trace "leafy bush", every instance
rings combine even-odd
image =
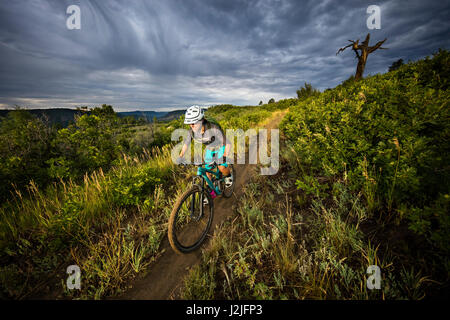
[[[391,72],[389,71],[394,71],[398,69],[399,67],[403,65],[403,59],[400,59],[396,61],[392,63],[393,64],[389,67],[388,71]]]
[[[297,92],[298,99],[301,100],[312,96],[316,96],[320,94],[320,90],[319,92],[318,90],[313,88],[311,84],[305,82],[304,87],[301,87]]]
[[[293,105],[297,102],[297,99],[286,99],[268,104],[256,106],[244,106],[220,105],[211,107],[205,112],[205,118],[212,117],[220,124],[223,129],[238,129],[247,130],[255,126],[271,116],[272,112],[279,110],[283,110]]]
[[[53,157],[47,161],[49,168],[50,175],[55,178],[68,178],[77,179],[90,172],[96,169],[102,168],[106,170],[110,167],[114,160],[118,159],[123,148],[117,141],[117,131],[120,125],[120,120],[114,112],[111,106],[103,105],[102,108],[94,108],[90,115],[87,114],[77,117],[75,123],[58,131],[55,138],[52,142],[53,152]]]
[[[345,179],[354,192],[362,192],[374,217],[381,217],[380,222],[408,222],[411,229],[423,236],[441,252],[449,253],[448,214],[448,198],[450,183],[450,171],[448,165],[450,161],[450,118],[448,104],[450,97],[448,86],[450,70],[450,55],[448,51],[441,50],[432,57],[403,65],[396,70],[383,75],[376,75],[359,82],[348,81],[332,90],[328,90],[316,97],[311,97],[292,107],[279,127],[291,143],[300,160],[298,186],[305,188],[311,176],[323,176],[330,180]]]
[[[48,176],[45,162],[49,159],[50,143],[54,135],[55,131],[47,125],[44,121],[33,116],[28,112],[24,110],[15,110],[10,112],[0,123],[0,179],[2,182],[0,185],[0,200],[4,200],[12,189],[12,183],[20,190],[31,180],[33,180],[40,185],[44,185],[48,183],[51,178]]]

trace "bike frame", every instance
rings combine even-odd
[[[200,198],[200,213],[197,219],[200,220],[203,215],[203,200],[204,194],[203,192],[205,188],[205,181],[210,188],[215,191],[217,195],[222,194],[218,187],[215,187],[212,181],[208,177],[206,173],[208,172],[214,175],[214,177],[218,180],[222,179],[220,169],[219,171],[218,165],[214,162],[211,169],[206,169],[204,166],[207,164],[202,164],[198,166],[197,170],[197,174],[194,178],[194,185],[196,178],[200,178],[202,181],[201,185],[199,185],[201,189]],[[195,196],[191,203],[191,217],[195,216],[194,215],[194,210]]]
[[[206,169],[203,165],[197,168],[197,177],[199,177],[203,178],[211,189],[215,191],[217,195],[221,195],[221,191],[218,189],[219,188],[214,186],[213,182],[209,179],[206,173],[208,172],[214,175],[217,180],[221,179],[221,173],[216,164],[214,163],[212,169]],[[204,187],[204,182],[202,185],[202,190]]]

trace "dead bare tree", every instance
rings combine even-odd
[[[352,47],[352,49],[355,53],[358,60],[357,68],[355,75],[355,80],[358,80],[362,78],[365,67],[367,61],[368,55],[378,49],[389,49],[380,47],[387,39],[379,42],[373,46],[369,46],[370,33],[368,33],[365,40],[359,45],[359,39],[355,41],[351,40],[347,40],[352,43],[339,49],[336,55],[343,51],[348,47]]]

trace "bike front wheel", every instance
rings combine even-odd
[[[212,222],[213,216],[213,201],[209,194],[204,190],[201,198],[202,191],[199,186],[194,186],[180,196],[173,209],[169,219],[168,236],[170,244],[175,251],[179,253],[188,253],[198,248],[204,240],[208,232]]]

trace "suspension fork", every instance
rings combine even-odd
[[[201,218],[203,215],[203,209],[204,193],[204,187],[205,181],[206,180],[202,179],[202,183],[200,195],[200,213],[199,217]]]
[[[191,202],[191,218],[198,221],[199,220],[200,220],[203,215],[203,203],[204,195],[205,183],[205,179],[203,178],[201,178],[202,182],[200,190],[200,199],[199,206],[200,212],[198,216],[199,217],[195,217],[195,199],[196,197],[194,192],[193,198]]]

